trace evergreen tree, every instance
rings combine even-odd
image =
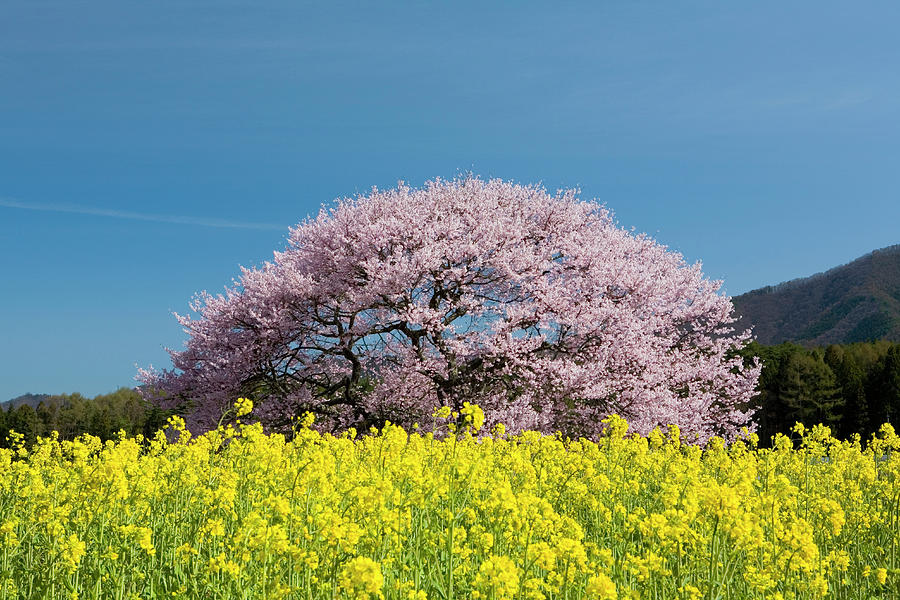
[[[12,412],[12,417],[9,427],[24,436],[25,443],[29,447],[33,445],[41,431],[40,421],[34,408],[27,404],[22,404]]]
[[[54,431],[58,431],[59,428],[58,417],[59,408],[57,403],[51,400],[47,402],[41,401],[35,411],[40,422],[41,436],[49,436]]]
[[[824,361],[832,370],[836,374],[846,355],[845,348],[836,344],[832,344],[827,346],[824,352],[823,359]]]
[[[3,410],[2,406],[0,406],[0,448],[6,447],[6,439],[8,435],[7,418],[7,411]]]
[[[876,425],[900,421],[900,343],[891,347],[882,359],[877,380],[877,391],[874,395],[873,417],[875,417]]]
[[[777,433],[786,433],[794,422],[789,422],[789,409],[784,402],[781,396],[782,376],[786,366],[793,356],[804,352],[802,346],[787,342],[776,346],[760,346],[756,349],[763,364],[763,368],[759,380],[759,393],[757,397],[758,407],[758,434],[763,445],[768,445],[772,437]]]
[[[844,402],[834,373],[823,359],[825,353],[809,353],[799,352],[792,354],[782,370],[780,388],[780,397],[787,411],[786,415],[791,422],[798,421],[810,426],[820,423],[830,426],[833,431],[837,430],[841,419]]]
[[[835,371],[841,390],[842,397],[845,405],[844,414],[839,433],[845,439],[858,432],[863,438],[867,438],[872,429],[869,412],[868,399],[866,393],[866,376],[864,370],[858,363],[853,353],[845,352]]]
[[[112,438],[114,433],[113,422],[112,416],[107,408],[94,404],[90,406],[87,431],[91,434],[106,440]]]
[[[73,439],[79,435],[87,432],[86,406],[87,400],[80,394],[76,393],[52,397],[60,406],[58,421],[60,438],[69,440]]]
[[[165,410],[158,406],[154,405],[148,405],[146,414],[141,433],[148,439],[152,439],[156,432],[164,428],[168,419],[174,412],[170,410]]]

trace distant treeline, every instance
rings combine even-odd
[[[752,342],[740,353],[746,358],[759,357],[763,366],[755,399],[761,444],[766,445],[775,433],[787,433],[797,421],[810,425],[822,423],[831,427],[834,436],[846,439],[857,433],[865,440],[884,423],[900,420],[900,344],[883,341],[875,341],[808,349],[790,342],[768,347]]]
[[[48,437],[52,431],[58,431],[60,440],[71,440],[82,434],[87,433],[105,440],[114,438],[119,430],[123,430],[130,436],[141,434],[148,438],[164,426],[169,414],[146,402],[135,389],[123,388],[111,393],[88,399],[78,393],[52,396],[43,401],[35,408],[28,404],[24,404],[4,410],[0,409],[0,447],[9,447],[8,434],[11,429],[24,435],[26,443],[30,446],[38,436]]]
[[[763,366],[759,382],[759,393],[755,398],[761,445],[766,445],[776,433],[789,433],[792,426],[798,421],[808,425],[823,423],[831,427],[833,435],[846,439],[857,433],[865,440],[884,423],[900,420],[900,344],[883,341],[876,341],[809,349],[793,343],[765,347],[753,341],[740,352],[747,361],[758,356]],[[72,439],[85,432],[105,440],[114,438],[120,429],[130,436],[141,434],[148,438],[164,426],[169,414],[146,402],[135,389],[122,388],[113,393],[89,399],[79,394],[52,396],[34,408],[27,403],[0,413],[0,447],[6,447],[8,433],[11,429],[23,434],[30,445],[39,436],[47,436],[53,431],[58,431],[61,439]]]

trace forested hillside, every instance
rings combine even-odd
[[[843,344],[881,339],[900,341],[900,245],[894,245],[868,254],[850,263],[813,276],[755,290],[733,298],[736,313],[741,316],[741,325],[753,327],[753,335],[759,343],[768,345],[791,341],[809,347],[838,343]]]
[[[0,410],[8,410],[17,408],[25,403],[35,409],[41,402],[48,400],[51,396],[47,394],[38,394],[28,393],[4,402],[0,402]]]
[[[0,447],[8,447],[7,437],[9,430],[14,430],[24,435],[27,443],[33,443],[37,436],[48,436],[53,431],[59,432],[60,439],[70,440],[85,432],[106,440],[115,437],[119,430],[123,430],[129,435],[143,434],[149,436],[162,427],[168,414],[150,405],[134,389],[122,388],[114,392],[89,399],[78,393],[44,397],[35,407],[29,402],[7,403],[7,410],[0,410]]]
[[[900,416],[900,344],[882,341],[808,349],[794,343],[785,343],[775,346],[764,346],[753,342],[743,352],[745,357],[759,357],[763,365],[758,388],[760,393],[754,398],[761,441],[764,445],[775,433],[787,433],[797,421],[808,425],[823,423],[831,427],[834,435],[847,439],[856,432],[866,439],[884,423],[897,421]]]

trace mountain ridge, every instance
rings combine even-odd
[[[52,396],[48,394],[38,394],[26,393],[15,398],[1,402],[0,403],[0,410],[8,411],[10,408],[15,409],[22,405],[27,404],[36,409],[40,403],[48,400]]]
[[[772,345],[787,341],[795,342],[807,346],[823,346],[834,343],[849,343],[879,339],[900,341],[900,243],[870,252],[850,262],[813,275],[763,287],[732,298],[739,320],[737,324],[739,328],[751,326],[758,343]]]

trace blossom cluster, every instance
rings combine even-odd
[[[731,353],[749,339],[749,331],[735,331],[732,302],[720,292],[721,282],[705,279],[699,264],[687,265],[682,256],[650,238],[621,229],[605,206],[578,198],[575,189],[550,194],[540,187],[471,177],[449,181],[434,180],[417,190],[404,185],[346,200],[291,229],[287,248],[258,268],[246,269],[224,294],[200,293],[191,305],[194,315],[177,316],[189,337],[183,350],[171,351],[172,370],[138,372],[148,397],[166,407],[179,407],[195,430],[213,428],[235,397],[248,396],[257,404],[257,415],[271,428],[285,427],[288,418],[310,410],[317,414],[319,426],[332,432],[392,422],[409,427],[440,404],[460,410],[464,401],[480,404],[490,425],[502,423],[511,431],[536,430],[590,436],[600,434],[604,417],[620,413],[641,434],[671,422],[703,440],[718,434],[731,439],[742,426],[753,427],[750,402],[760,370]]]
[[[480,408],[469,404],[455,419],[450,406],[433,412],[434,428],[457,426],[441,438],[391,425],[359,436],[354,430],[337,436],[313,430],[311,416],[297,421],[293,438],[265,433],[259,424],[225,425],[194,438],[175,417],[168,435],[105,442],[87,435],[74,442],[43,439],[35,447],[0,450],[0,598],[277,598],[381,600],[475,599],[486,600],[713,598],[782,600],[900,598],[900,439],[888,424],[869,442],[835,440],[826,427],[795,428],[795,440],[779,435],[770,449],[758,449],[753,433],[731,443],[713,437],[704,447],[683,442],[679,428],[655,429],[646,436],[628,434],[628,424],[616,415],[607,419],[607,435],[595,441],[532,432],[482,434]],[[243,399],[234,410],[240,413],[253,407]]]

